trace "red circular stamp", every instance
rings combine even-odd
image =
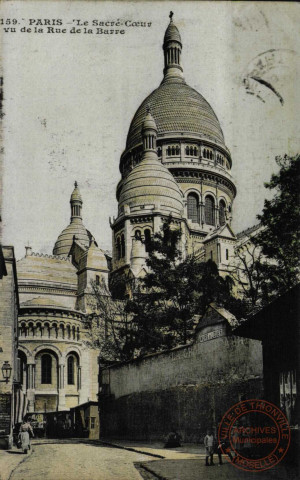
[[[265,400],[253,399],[242,401],[234,405],[225,413],[219,425],[218,432],[218,438],[219,448],[224,456],[228,456],[232,464],[238,468],[248,471],[258,472],[272,468],[281,461],[287,452],[290,444],[290,428],[286,417],[282,411],[275,405]]]

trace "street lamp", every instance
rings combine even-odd
[[[2,371],[3,376],[4,380],[0,380],[0,382],[3,382],[8,383],[9,380],[11,376],[12,368],[8,361],[4,361],[4,363],[1,369]]]

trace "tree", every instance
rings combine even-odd
[[[236,287],[236,294],[243,299],[244,312],[245,314],[249,311],[253,311],[253,308],[262,306],[269,298],[269,281],[265,274],[265,260],[260,246],[253,243],[253,238],[250,234],[243,243],[238,245],[235,249],[234,256],[230,266],[231,269],[230,274],[233,281]]]
[[[149,271],[141,282],[132,300],[128,305],[128,309],[133,315],[136,345],[141,353],[152,352],[165,348],[171,348],[179,344],[185,344],[191,339],[194,332],[194,318],[195,314],[202,316],[210,303],[215,302],[220,306],[229,307],[233,313],[239,312],[242,303],[232,297],[231,293],[232,283],[229,277],[224,278],[220,276],[216,264],[210,260],[202,263],[198,262],[193,255],[183,260],[179,247],[181,234],[180,229],[174,227],[173,221],[170,217],[162,226],[161,231],[155,234],[147,246],[149,253],[147,264]]]
[[[242,244],[237,245],[234,258],[231,264],[231,275],[239,292],[245,301],[246,312],[251,312],[254,308],[261,307],[269,302],[280,293],[288,289],[299,281],[299,192],[300,170],[300,156],[290,157],[286,156],[282,157],[277,157],[276,161],[280,168],[278,173],[272,175],[270,182],[265,184],[266,188],[275,191],[274,197],[270,200],[265,200],[262,214],[256,217],[261,221],[260,225],[250,232]]]
[[[295,157],[290,157],[286,155],[283,157],[276,157],[276,162],[280,169],[278,173],[272,175],[270,182],[265,184],[266,188],[275,192],[274,197],[270,200],[265,200],[262,214],[257,216],[263,226],[260,232],[254,239],[254,243],[260,247],[266,261],[262,263],[264,269],[264,273],[269,282],[269,291],[273,294],[287,289],[299,282],[299,238],[300,234],[299,223],[300,206],[299,197],[300,173],[300,156],[298,153]]]
[[[102,364],[110,364],[119,361],[125,361],[131,359],[135,352],[131,319],[126,307],[126,301],[115,298],[113,298],[104,280],[100,278],[100,283],[98,286],[93,280],[91,283],[92,294],[90,295],[89,306],[92,311],[88,316],[86,320],[86,342],[90,347],[98,349],[100,358]]]

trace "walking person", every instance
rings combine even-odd
[[[30,449],[30,434],[33,438],[34,437],[33,430],[28,418],[28,421],[23,421],[21,425],[19,434],[19,438],[21,445],[22,450],[24,454],[27,454],[29,449]]]
[[[213,460],[214,446],[214,437],[210,428],[207,430],[207,434],[204,438],[204,444],[206,451],[206,461],[205,465],[208,466],[213,466],[214,464]],[[210,459],[210,464],[208,461],[209,457]]]
[[[217,452],[219,461],[219,465],[221,465],[223,464],[222,457],[222,453],[223,453],[228,456],[231,462],[233,461],[233,459],[230,448],[229,444],[230,443],[226,441],[222,441],[217,447]]]

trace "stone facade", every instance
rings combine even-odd
[[[243,398],[252,398],[262,394],[262,350],[260,342],[232,335],[232,328],[235,324],[234,317],[224,310],[212,305],[201,322],[201,327],[197,330],[192,344],[148,356],[102,370],[101,374],[100,397],[101,433],[108,436],[121,436],[137,439],[163,439],[173,424],[180,432],[186,441],[198,441],[205,432],[207,427],[216,426],[220,418],[229,407]]]
[[[13,247],[7,246],[0,246],[0,378],[0,448],[6,448],[12,446],[12,431],[18,411],[16,413],[16,398],[18,394],[18,362],[17,358],[18,342],[18,292],[16,272],[16,265]],[[8,362],[12,368],[11,374],[8,383],[4,382],[1,369],[5,361]]]

